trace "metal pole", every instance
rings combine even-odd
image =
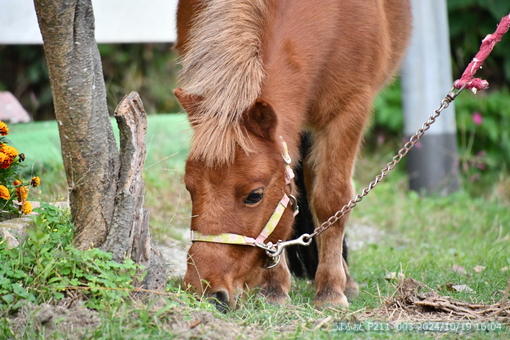
[[[446,0],[411,0],[413,16],[413,34],[404,63],[402,73],[402,86],[404,113],[404,130],[406,137],[413,135],[429,117],[443,97],[450,89],[452,85],[452,76],[450,56],[449,36]],[[410,189],[420,192],[445,195],[458,190],[460,185],[460,181],[458,173],[458,158],[456,134],[455,110],[452,104],[408,154],[407,163]]]

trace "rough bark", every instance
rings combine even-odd
[[[101,248],[112,253],[116,261],[120,261],[124,258],[131,258],[137,263],[149,269],[143,282],[137,282],[137,285],[147,289],[155,290],[163,288],[166,280],[166,269],[162,256],[156,248],[151,238],[149,226],[149,212],[144,208],[144,191],[145,187],[142,175],[146,157],[146,149],[145,140],[147,128],[147,121],[142,102],[137,92],[132,92],[121,101],[115,112],[115,116],[120,132],[120,173],[117,194],[115,200],[114,215],[106,241]]]
[[[76,226],[75,242],[78,248],[84,249],[101,245],[105,240],[113,214],[113,203],[117,185],[117,177],[119,166],[119,158],[115,140],[107,109],[106,94],[99,52],[94,37],[94,21],[91,0],[35,0],[35,5],[44,44],[60,137],[63,159],[69,190],[69,198],[73,220]]]
[[[144,184],[142,177],[146,153],[145,140],[147,122],[143,105],[137,93],[126,96],[117,109],[116,116],[120,132],[120,156],[118,151],[106,104],[106,94],[100,57],[94,35],[94,17],[90,0],[34,0],[43,40],[48,66],[69,192],[69,198],[73,221],[76,226],[75,246],[82,249],[101,246],[104,250],[112,252],[115,260],[121,261],[125,258],[130,258],[137,263],[143,265],[147,274],[142,282],[134,283],[140,288],[159,289],[165,286],[166,268],[162,256],[155,248],[149,229],[149,213],[144,208]]]

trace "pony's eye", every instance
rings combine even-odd
[[[263,197],[263,189],[258,189],[253,191],[247,196],[247,197],[244,203],[247,204],[255,204],[259,202]]]

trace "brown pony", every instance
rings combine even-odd
[[[305,130],[311,137],[310,149],[302,160],[304,184],[310,208],[315,226],[325,221],[354,196],[351,178],[356,157],[374,98],[379,90],[397,69],[407,43],[410,30],[410,8],[407,0],[180,0],[177,19],[178,38],[176,47],[180,53],[182,68],[180,76],[182,87],[173,91],[187,112],[194,132],[184,180],[193,202],[191,228],[195,238],[188,255],[188,268],[184,280],[185,285],[216,301],[219,309],[235,305],[236,298],[249,288],[259,287],[270,302],[281,303],[287,301],[290,288],[290,273],[285,259],[272,269],[262,268],[268,259],[264,250],[254,246],[253,240],[265,243],[288,239],[291,234],[294,218],[292,209],[286,209],[266,240],[260,234],[286,196],[297,195],[286,163],[282,157],[285,153],[283,141],[287,144],[293,167],[300,158],[300,140]],[[317,238],[318,264],[315,277],[316,295],[313,303],[319,306],[329,304],[348,305],[346,295],[355,296],[359,290],[356,282],[350,277],[346,261],[342,256],[347,215]],[[245,244],[231,244],[221,241],[222,235],[240,236],[253,241]],[[296,205],[291,198],[289,205]]]

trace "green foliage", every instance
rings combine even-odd
[[[181,110],[179,105],[172,91],[176,86],[177,67],[176,54],[171,44],[100,44],[99,48],[103,62],[103,70],[105,77],[108,99],[109,111],[113,113],[123,96],[132,91],[137,91],[143,99],[145,110],[149,113],[162,113],[177,112]]]
[[[122,302],[132,289],[132,278],[136,275],[138,267],[132,260],[127,259],[122,263],[114,262],[110,254],[97,249],[82,251],[75,248],[72,243],[74,232],[74,227],[70,221],[70,213],[61,210],[49,204],[42,204],[42,208],[38,209],[39,214],[35,218],[35,225],[26,230],[26,239],[17,247],[10,248],[5,239],[0,242],[0,261],[3,265],[0,269],[0,311],[15,311],[26,301],[37,303],[45,302],[52,299],[57,300],[64,298],[68,290],[76,290],[82,293],[86,300],[86,306],[93,308],[108,305],[117,305]]]
[[[462,170],[471,178],[477,177],[487,171],[491,172],[508,171],[508,164],[510,164],[510,91],[506,88],[500,91],[494,92],[487,95],[481,94],[476,97],[470,94],[465,94],[456,101],[457,121],[457,126],[461,165]]]
[[[53,110],[53,102],[51,88],[49,82],[49,76],[44,53],[43,46],[33,45],[22,46],[10,45],[0,46],[0,87],[0,91],[11,91],[33,118],[42,119],[49,119],[54,117]]]
[[[510,162],[510,90],[505,87],[499,90],[479,93],[475,95],[465,90],[455,101],[455,108],[457,127],[457,139],[462,173],[467,181],[477,180],[486,174],[492,177],[496,174],[509,172],[508,166]],[[382,91],[375,102],[373,127],[367,134],[367,142],[369,149],[375,149],[383,140],[386,144],[388,140],[400,145],[403,138],[403,118],[400,88],[400,84],[397,82]],[[443,115],[448,115],[452,111],[443,111]],[[421,126],[415,126],[417,130]]]
[[[376,98],[374,104],[374,111],[373,126],[382,132],[396,136],[401,136],[403,132],[404,120],[402,108],[402,102],[400,82],[398,81],[383,89]]]
[[[454,71],[457,79],[478,51],[482,40],[488,34],[493,33],[502,17],[510,13],[510,2],[506,0],[448,0],[449,25]],[[490,81],[492,85],[499,85],[510,82],[510,35],[506,33],[501,42],[497,44],[489,57],[484,64],[485,68],[479,71],[479,74]]]

